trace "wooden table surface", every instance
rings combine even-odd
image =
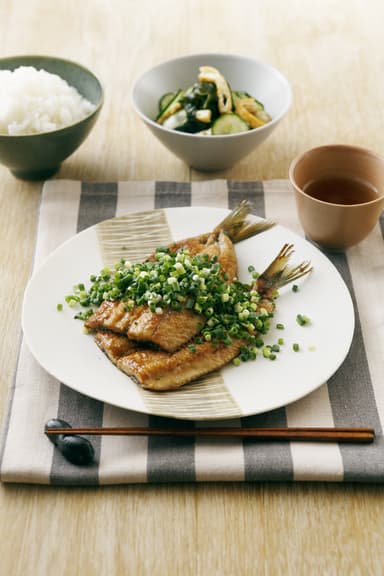
[[[212,178],[251,179],[286,178],[291,159],[306,148],[326,143],[349,143],[368,147],[384,154],[384,57],[383,42],[384,2],[378,0],[161,0],[1,0],[0,5],[0,57],[18,54],[50,54],[80,61],[100,75],[106,90],[105,106],[93,133],[78,151],[66,161],[56,177],[97,181],[170,179],[191,180]],[[384,524],[382,520],[383,491],[380,485],[298,484],[231,484],[161,485],[63,489],[34,486],[0,486],[0,573],[5,576],[76,575],[228,576],[257,575],[380,575],[384,573]],[[295,97],[290,112],[271,137],[258,150],[231,170],[208,175],[193,171],[163,148],[135,116],[129,100],[133,80],[147,67],[174,56],[203,51],[226,51],[252,56],[275,65],[290,79]],[[0,407],[4,415],[9,386],[12,382],[19,342],[21,303],[33,256],[37,211],[43,184],[18,181],[0,165],[0,241],[1,284]]]

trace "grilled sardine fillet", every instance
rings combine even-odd
[[[224,366],[237,356],[246,342],[241,339],[234,339],[229,345],[216,341],[214,345],[208,342],[186,345],[174,352],[153,349],[142,344],[136,343],[125,335],[104,331],[98,331],[95,336],[95,340],[99,347],[118,368],[136,381],[144,388],[158,391],[176,389],[198,378]],[[286,244],[267,268],[255,281],[254,288],[258,290],[261,298],[258,304],[259,311],[263,311],[272,315],[275,309],[276,290],[281,287],[310,273],[312,269],[310,262],[303,262],[297,266],[289,266],[288,261],[293,251],[293,245]]]
[[[131,339],[138,342],[147,342],[168,351],[174,351],[198,333],[204,325],[205,319],[189,310],[175,311],[166,308],[162,314],[153,313],[145,306],[131,310],[126,310],[124,302],[116,301],[104,301],[91,317],[84,323],[89,330],[105,330],[126,335]]]
[[[166,351],[171,352],[175,351],[201,331],[205,322],[205,318],[189,310],[174,311],[168,308],[161,314],[153,313],[147,308],[139,317],[132,322],[127,333],[129,338],[136,341],[153,344]]]
[[[137,343],[131,340],[124,335],[106,331],[96,333],[95,340],[98,345],[101,349],[114,364],[116,364],[118,359],[128,355],[138,350],[139,347]]]
[[[261,233],[275,226],[274,222],[266,219],[255,222],[246,218],[251,212],[251,206],[248,201],[243,200],[211,231],[197,236],[184,239],[172,243],[169,247],[170,251],[174,253],[182,247],[187,247],[192,255],[200,253],[206,246],[218,238],[220,232],[224,232],[231,240],[235,244]]]
[[[193,350],[186,346],[173,353],[143,347],[131,350],[132,343],[126,336],[105,332],[98,332],[95,336],[96,342],[100,348],[117,367],[133,379],[144,388],[159,391],[176,389],[206,374],[224,366],[237,356],[243,343],[239,340],[230,345],[220,344],[215,348],[211,343],[196,344]]]

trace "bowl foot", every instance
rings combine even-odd
[[[48,179],[58,172],[60,165],[52,168],[39,170],[20,170],[16,169],[10,171],[16,178],[24,180],[33,181],[44,180]]]

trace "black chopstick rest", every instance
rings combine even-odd
[[[71,434],[70,435],[71,425],[65,421],[60,419],[50,419],[45,425],[45,432],[51,442],[55,445],[65,458],[67,460],[73,464],[80,466],[90,465],[94,460],[95,454],[93,446],[87,439],[82,436]],[[68,428],[69,434],[48,435],[47,431],[53,428]]]

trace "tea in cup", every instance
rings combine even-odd
[[[289,170],[289,178],[294,191],[299,220],[306,234],[312,241],[329,250],[344,250],[362,241],[376,225],[384,207],[384,158],[372,151],[360,147],[344,145],[326,145],[308,150],[294,159]]]

